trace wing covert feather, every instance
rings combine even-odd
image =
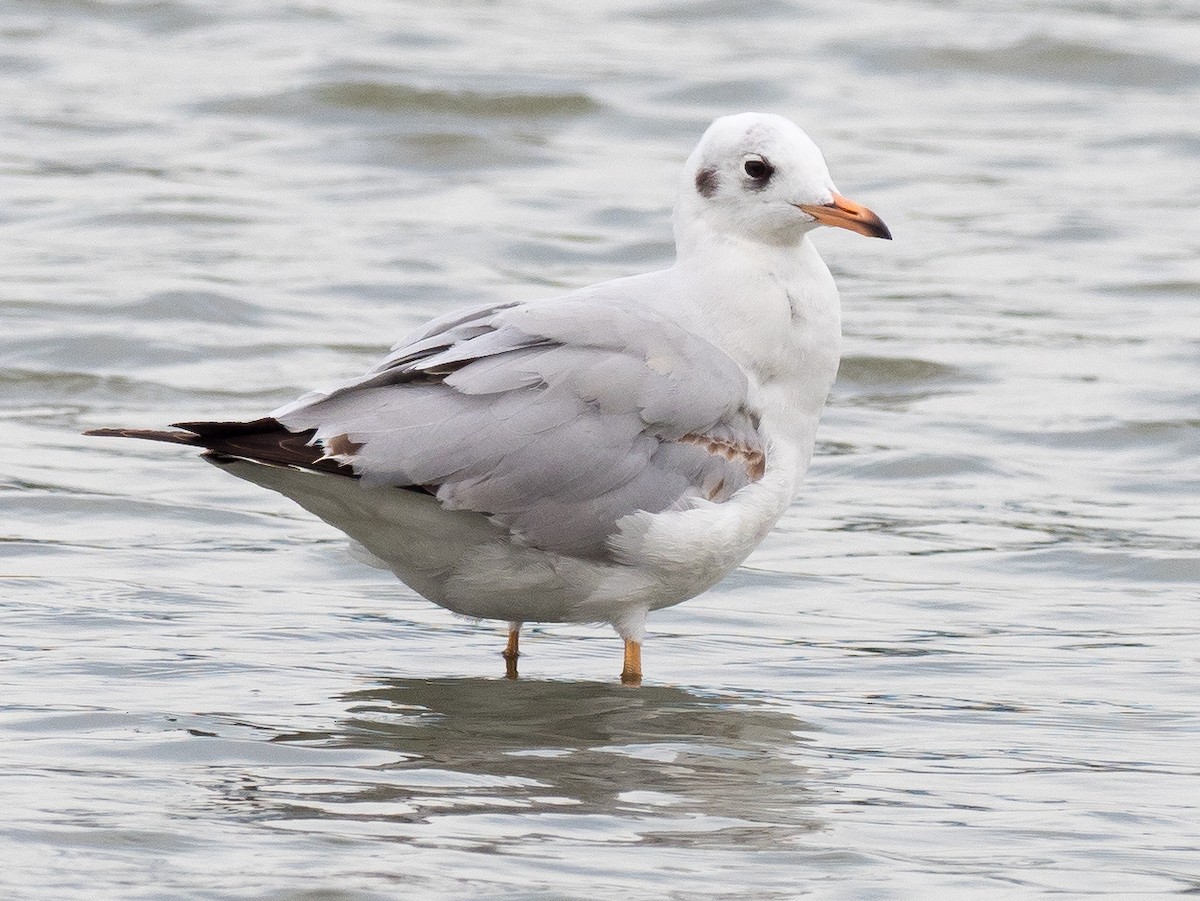
[[[311,396],[272,414],[291,430],[316,429],[315,439],[328,448],[336,437],[347,436],[355,452],[329,455],[351,466],[366,483],[422,486],[434,491],[446,507],[485,513],[533,545],[583,556],[603,556],[618,519],[632,512],[680,509],[704,499],[719,503],[760,476],[764,451],[756,416],[747,403],[747,379],[735,362],[711,343],[649,310],[634,309],[593,293],[541,303],[482,308],[438,320],[398,345],[372,372],[325,395]]]

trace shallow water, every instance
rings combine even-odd
[[[1200,15],[1192,2],[892,3],[480,3],[24,2],[10,4],[0,25],[3,329],[0,333],[0,634],[0,889],[10,898],[706,898],[1149,897],[1200,892],[1198,645],[1200,634],[1200,316]],[[841,191],[880,212],[897,237],[891,244],[827,232],[816,237],[842,288],[847,351],[805,494],[748,564],[707,595],[653,617],[640,690],[615,685],[620,642],[603,628],[549,625],[528,635],[519,683],[500,680],[502,627],[461,622],[348,556],[339,535],[278,497],[226,476],[178,448],[81,438],[83,428],[259,415],[300,392],[358,372],[421,318],[467,303],[542,296],[669,261],[669,214],[679,164],[712,116],[753,107],[797,118],[824,148]]]

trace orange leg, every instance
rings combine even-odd
[[[642,679],[641,656],[641,646],[638,641],[626,640],[624,646],[624,663],[621,675],[621,683],[629,685],[640,685]]]
[[[515,680],[518,676],[517,665],[517,661],[519,656],[518,644],[519,646],[519,626],[515,626],[510,628],[505,649],[502,654],[505,660],[506,674],[507,679]]]

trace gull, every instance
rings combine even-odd
[[[209,461],[237,476],[281,493],[348,535],[373,560],[429,600],[463,617],[507,621],[506,676],[516,678],[520,628],[527,622],[609,622],[625,643],[621,682],[639,684],[647,614],[701,594],[737,567],[764,538],[795,498],[812,456],[818,420],[840,363],[840,299],[831,275],[808,236],[822,224],[888,240],[892,236],[878,215],[837,193],[820,150],[798,126],[780,115],[744,113],[715,119],[684,164],[674,215],[676,261],[668,269],[611,280],[550,299],[476,307],[437,318],[403,339],[369,372],[325,393],[311,393],[255,421],[182,422],[170,430],[98,429],[86,434],[140,438],[200,447]]]

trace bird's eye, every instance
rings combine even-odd
[[[752,156],[745,159],[743,165],[743,169],[746,175],[757,182],[764,183],[769,180],[774,171],[774,167],[763,158],[759,156]]]

